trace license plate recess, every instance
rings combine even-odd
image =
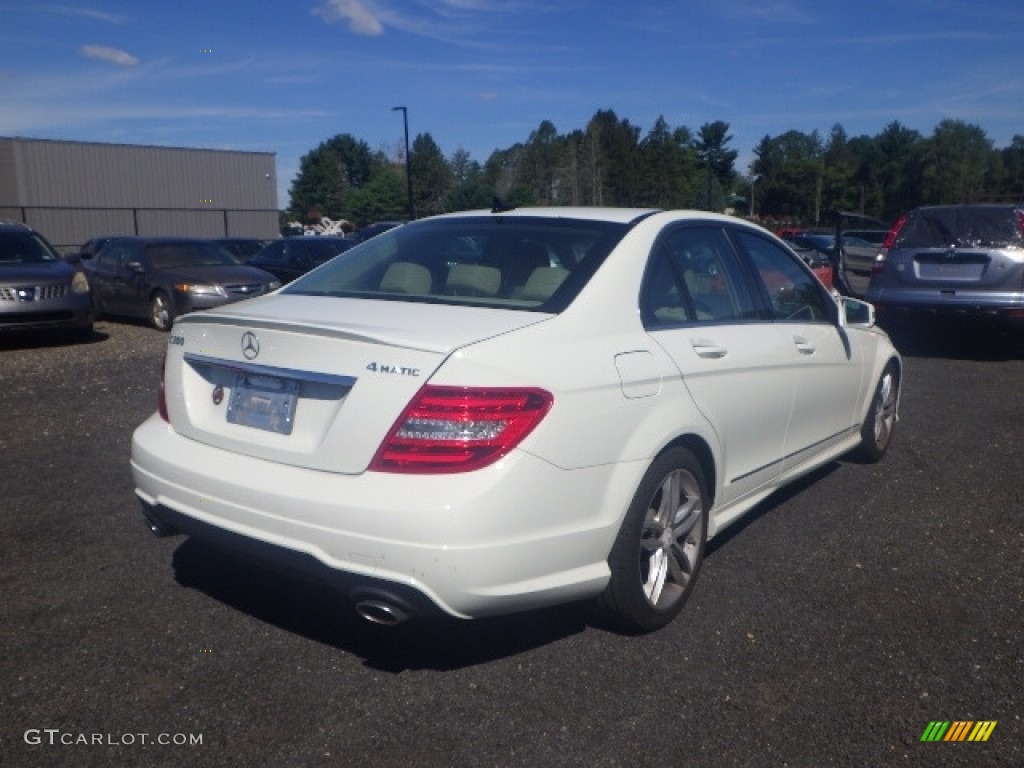
[[[290,379],[247,372],[236,372],[226,414],[227,422],[290,436],[294,425],[294,417],[298,398],[299,382]]]

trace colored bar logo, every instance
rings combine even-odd
[[[937,742],[941,741],[950,742],[981,742],[988,741],[998,721],[930,721],[920,739],[921,742]]]

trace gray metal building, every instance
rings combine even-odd
[[[177,235],[207,237],[229,236],[271,238],[279,234],[275,153],[269,153],[78,142],[0,137],[0,218],[25,222],[45,235],[60,251],[72,251],[90,238],[108,235]]]

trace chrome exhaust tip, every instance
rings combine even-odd
[[[410,617],[406,610],[394,604],[382,600],[373,599],[359,601],[355,606],[356,612],[364,619],[373,623],[385,626],[395,626],[408,620]]]
[[[146,526],[152,533],[158,537],[165,537],[177,535],[179,532],[162,520],[158,514],[151,508],[143,503],[142,509]]]

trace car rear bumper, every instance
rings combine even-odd
[[[959,317],[997,321],[1024,325],[1024,294],[1017,293],[992,295],[975,292],[944,293],[935,291],[915,293],[882,289],[868,290],[867,300],[874,304],[879,315],[929,315],[955,318]]]
[[[981,305],[960,304],[956,305],[941,304],[933,305],[924,304],[916,305],[897,305],[881,302],[875,305],[877,315],[883,320],[887,317],[933,317],[954,320],[958,319],[987,322],[1014,327],[1024,328],[1024,307],[992,307]]]
[[[277,464],[224,451],[180,436],[154,414],[133,435],[131,464],[137,493],[152,524],[192,535],[281,569],[339,588],[356,603],[365,595],[389,595],[415,615],[436,612],[466,618],[505,613],[591,597],[601,592],[609,576],[606,558],[643,467],[629,464],[565,471],[520,451],[485,469],[460,475],[337,474]]]

